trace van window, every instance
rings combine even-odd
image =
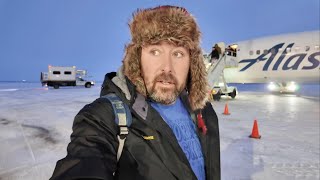
[[[57,75],[61,74],[60,71],[53,71],[53,74]]]
[[[73,73],[70,71],[64,71],[64,74],[67,75],[71,75]]]

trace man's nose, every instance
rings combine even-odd
[[[164,58],[162,62],[161,71],[167,73],[172,73],[173,69],[173,63],[172,59],[173,61],[171,54],[168,54],[163,57]]]

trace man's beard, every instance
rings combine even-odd
[[[182,91],[184,87],[184,83],[180,86],[178,86],[178,82],[176,78],[171,74],[165,73],[159,74],[161,75],[156,76],[152,83],[152,86],[147,87],[147,90],[151,99],[159,103],[169,105],[167,104],[172,104],[177,98]],[[174,87],[175,86],[172,90],[172,88],[158,87],[156,89],[156,84],[158,83],[162,83],[159,81],[165,82],[169,82],[174,83]]]

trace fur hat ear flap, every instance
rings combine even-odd
[[[198,48],[192,52],[191,57],[191,63],[189,71],[190,76],[189,81],[187,84],[189,93],[189,99],[191,108],[194,110],[202,109],[205,105],[208,100],[208,92],[209,88],[207,80],[207,75],[205,66],[203,62],[203,57],[201,49]]]
[[[136,90],[141,94],[145,96],[146,96],[146,91],[144,82],[141,70],[141,66],[140,62],[141,56],[141,46],[138,45],[133,43],[129,43],[125,48],[126,49],[125,56],[123,62],[124,69],[123,67],[123,69],[124,73],[136,87]]]

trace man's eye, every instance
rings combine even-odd
[[[184,57],[183,56],[184,54],[182,52],[178,51],[176,52],[174,52],[174,56],[178,58]]]
[[[152,55],[156,56],[160,55],[160,51],[158,50],[152,50],[150,51]]]

